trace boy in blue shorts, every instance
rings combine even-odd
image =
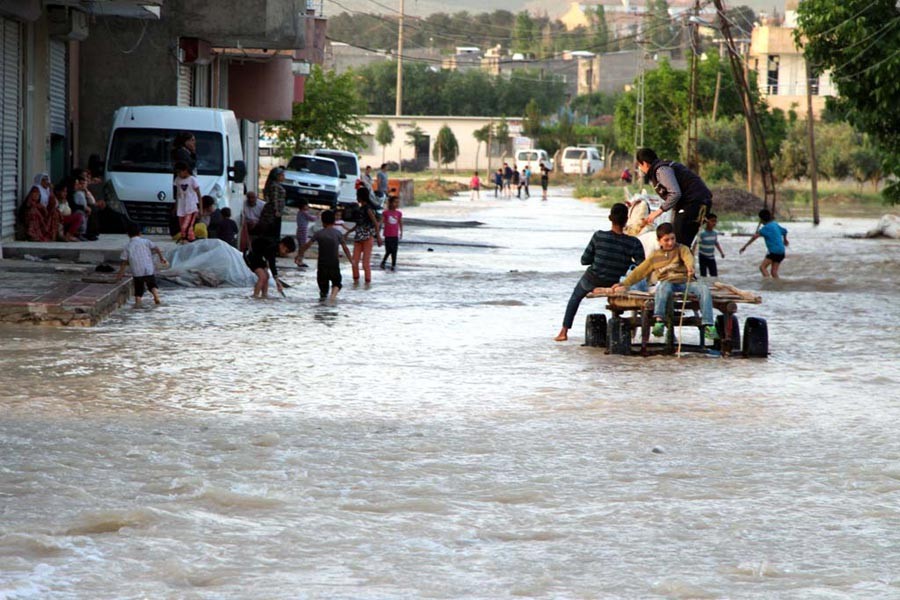
[[[769,268],[772,278],[779,278],[778,272],[780,264],[785,259],[785,249],[789,244],[787,237],[788,231],[777,223],[768,209],[762,209],[758,214],[762,225],[759,229],[741,249],[740,253],[744,252],[747,247],[759,237],[764,237],[767,249],[767,253],[759,268],[764,277],[769,277]]]
[[[715,253],[717,248],[722,258],[725,258],[724,252],[718,241],[718,233],[715,229],[717,222],[717,215],[710,213],[706,218],[705,229],[701,230],[695,239],[692,249],[694,253],[699,246],[699,252],[698,256],[699,260],[700,274],[703,277],[709,276],[714,277],[718,277]]]

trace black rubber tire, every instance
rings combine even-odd
[[[596,313],[587,315],[585,326],[585,346],[594,347],[606,347],[607,343],[607,322],[606,315],[602,313]]]
[[[768,338],[767,323],[765,319],[752,317],[748,317],[745,321],[742,350],[743,356],[751,358],[764,358],[768,356]]]
[[[742,348],[739,322],[736,315],[731,315],[732,323],[732,333],[731,352],[736,352]],[[724,337],[725,324],[724,315],[716,315],[716,320],[715,325],[719,338],[713,342],[712,349],[722,351],[722,340]]]
[[[625,355],[630,355],[631,351],[631,334],[629,321],[615,316],[608,321],[608,342],[607,347],[610,354]]]

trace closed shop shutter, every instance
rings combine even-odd
[[[50,133],[65,137],[67,132],[67,46],[65,42],[54,40],[50,40]]]
[[[20,25],[12,20],[0,17],[0,238],[10,237],[14,234],[17,199],[21,192],[19,181],[19,171],[21,83],[21,40]]]
[[[193,97],[193,105],[197,106],[206,107],[210,107],[210,96],[209,92],[210,80],[210,65],[198,65],[194,68],[193,87],[194,94]]]
[[[177,106],[192,106],[193,92],[193,68],[189,65],[180,65],[178,73],[178,83]]]

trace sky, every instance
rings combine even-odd
[[[466,10],[472,13],[489,12],[499,9],[504,9],[514,12],[528,10],[538,13],[545,11],[552,17],[558,17],[569,8],[571,2],[556,0],[454,0],[451,4],[444,0],[404,0],[404,14],[424,16],[434,12],[455,12]],[[325,16],[333,16],[345,12],[355,11],[372,13],[387,14],[399,12],[400,0],[324,0]],[[744,5],[749,6],[758,12],[762,10],[771,12],[774,7],[782,14],[784,10],[784,0],[743,0],[735,1],[725,0],[726,8]]]

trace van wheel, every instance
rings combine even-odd
[[[585,346],[592,347],[605,347],[607,344],[607,322],[606,315],[602,313],[588,314],[585,325]]]
[[[768,356],[768,340],[767,323],[765,319],[752,317],[749,317],[745,320],[742,352],[745,357],[755,357],[764,358]]]

